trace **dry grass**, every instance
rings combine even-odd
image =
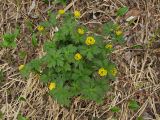
[[[125,32],[126,44],[122,45],[115,45],[116,51],[114,51],[112,58],[118,66],[119,72],[117,80],[112,83],[110,92],[107,93],[107,96],[103,105],[98,105],[91,101],[83,101],[78,98],[75,98],[70,108],[65,108],[60,106],[47,95],[48,90],[40,82],[37,76],[30,75],[29,79],[27,80],[22,79],[17,69],[17,65],[28,62],[32,58],[42,55],[42,46],[36,49],[31,47],[31,36],[27,30],[26,21],[32,21],[36,26],[38,22],[46,19],[46,14],[48,9],[55,11],[63,6],[57,5],[47,5],[42,3],[41,0],[36,0],[36,5],[34,9],[30,11],[30,7],[34,0],[0,0],[0,34],[4,34],[6,32],[10,32],[17,25],[19,25],[21,29],[21,35],[19,39],[17,39],[18,47],[15,49],[6,49],[4,48],[0,50],[0,68],[5,74],[5,80],[0,83],[0,110],[3,114],[3,120],[16,120],[19,113],[21,113],[32,120],[110,120],[114,117],[118,120],[136,120],[137,116],[142,116],[144,120],[160,120],[160,67],[160,61],[159,57],[160,53],[159,45],[160,39],[160,35],[157,35],[154,40],[152,47],[146,47],[150,42],[153,37],[156,30],[160,28],[160,0],[92,0],[73,0],[66,8],[66,10],[71,9],[71,10],[78,9],[83,13],[81,19],[83,23],[91,28],[100,28],[101,24],[109,20],[116,21],[120,23]],[[115,11],[122,5],[129,6],[130,10],[135,9],[139,12],[138,19],[135,24],[128,26],[124,20],[126,18],[119,18],[115,19]],[[141,107],[137,111],[133,111],[128,108],[128,100],[134,99],[138,101]],[[22,61],[18,56],[18,51],[23,50],[27,51],[27,57]],[[119,113],[112,113],[110,110],[110,105],[115,106],[119,106],[121,110]],[[143,45],[142,49],[132,49],[132,45]],[[20,96],[24,97],[26,101],[19,100]],[[40,42],[43,43],[46,38],[40,38]],[[52,35],[51,31],[50,35]]]

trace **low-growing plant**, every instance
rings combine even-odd
[[[140,107],[137,102],[138,101],[132,100],[130,100],[128,104],[129,109],[134,110],[140,109],[138,108]]]
[[[75,10],[74,15],[71,13],[64,13],[64,11],[57,12],[60,14],[63,22],[58,22],[56,19],[56,15],[49,15],[51,16],[49,20],[41,23],[39,27],[43,29],[37,30],[41,32],[44,31],[46,32],[49,31],[51,27],[58,27],[58,31],[54,35],[54,37],[44,43],[44,50],[45,54],[43,57],[34,59],[24,67],[21,71],[22,74],[26,76],[32,71],[33,72],[40,75],[40,79],[43,83],[47,85],[49,89],[49,94],[60,104],[68,106],[70,103],[73,97],[77,96],[81,96],[82,99],[86,99],[95,101],[98,103],[102,103],[109,85],[109,80],[114,80],[117,73],[116,65],[111,61],[109,56],[113,50],[113,43],[118,41],[119,42],[123,42],[123,35],[118,24],[111,22],[105,24],[103,30],[104,30],[103,35],[97,35],[87,30],[85,26],[79,24],[80,12]],[[106,35],[110,40],[104,40]]]
[[[120,8],[117,10],[117,16],[122,16],[126,14],[128,12],[129,8],[126,6],[124,6]]]
[[[15,39],[18,37],[19,33],[19,29],[16,29],[14,33],[6,33],[3,35],[2,36],[3,41],[1,42],[0,43],[0,47],[8,47],[15,48],[16,47],[16,43]]]
[[[20,114],[17,116],[17,120],[29,120],[29,119],[25,117]]]
[[[25,51],[19,51],[18,55],[20,59],[24,59],[27,54],[27,52]]]
[[[35,47],[39,46],[38,45],[38,41],[35,34],[33,32],[32,39],[32,45]]]
[[[116,106],[115,106],[110,109],[111,111],[111,112],[115,113],[120,111],[120,108]]]

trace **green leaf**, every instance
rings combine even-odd
[[[33,60],[28,64],[30,67],[32,71],[36,72],[40,72],[41,70],[41,61],[39,59],[35,59]]]
[[[110,109],[110,110],[115,113],[115,112],[119,112],[120,110],[120,108],[116,106],[115,106]]]
[[[56,18],[56,14],[50,14],[49,22],[52,26],[56,25],[56,21],[57,23]]]
[[[40,75],[40,79],[43,83],[47,85],[50,81],[55,80],[58,78],[56,72],[55,74],[55,70],[51,68],[48,68],[44,69],[42,73]]]
[[[2,47],[10,47],[15,48],[16,46],[16,41],[15,40],[16,38],[19,34],[19,29],[16,29],[14,33],[7,33],[2,36],[3,40],[1,44]]]
[[[124,43],[125,39],[124,41],[124,37],[123,34],[118,36],[117,35],[113,35],[112,38],[113,42],[115,42],[116,44],[116,42],[120,43]]]
[[[20,120],[30,120],[28,119],[20,114],[19,114],[17,119]]]
[[[49,68],[57,66],[56,65],[56,61],[52,59],[52,56],[48,55],[44,56],[42,59],[42,63],[47,64],[48,69]]]
[[[87,59],[92,60],[94,56],[93,55],[91,52],[88,52],[87,55]]]
[[[130,102],[129,100],[128,106],[130,109],[135,110],[139,109],[140,106],[138,104],[135,100],[131,100]]]
[[[135,120],[144,120],[142,116],[140,116]]]
[[[26,101],[26,99],[24,97],[20,96],[19,99],[19,101]]]
[[[44,51],[47,52],[55,50],[56,47],[55,42],[51,41],[47,41],[46,43],[45,41],[44,47]]]
[[[104,97],[106,92],[105,92],[108,88],[107,84],[105,80],[100,80],[102,81],[98,80],[94,80],[90,79],[90,80],[85,81],[84,85],[81,87],[82,96],[87,99],[96,101],[98,103],[102,103],[102,101]]]
[[[16,39],[16,36],[17,38],[20,33],[20,29],[18,28],[16,28],[14,34]]]
[[[45,74],[44,74],[40,76],[40,80],[44,83],[47,84],[49,81],[49,76]]]
[[[56,65],[59,66],[63,67],[64,63],[62,58],[56,60]]]
[[[103,60],[95,59],[93,62],[96,66],[101,67],[103,66]]]
[[[32,45],[35,47],[39,46],[38,45],[38,41],[35,34],[33,34],[32,37]]]
[[[128,11],[129,10],[128,7],[124,6],[125,7],[121,7],[117,12],[117,16],[121,16],[125,15]]]
[[[71,71],[71,65],[69,64],[65,64],[64,66],[64,70],[67,71]]]
[[[56,65],[56,61],[55,60],[51,60],[53,59],[48,57],[48,60],[46,62],[49,64],[47,65],[49,68],[57,66]]]
[[[3,119],[4,114],[0,111],[0,120],[4,120]]]
[[[91,50],[94,55],[98,55],[96,54],[102,53],[100,48],[96,46],[93,46],[91,49]]]
[[[69,106],[70,102],[71,92],[70,94],[69,89],[67,86],[63,86],[65,85],[61,82],[60,82],[56,84],[56,89],[55,89],[52,91],[50,91],[51,96],[56,99],[58,103],[63,104],[61,105]]]
[[[27,28],[28,28],[30,32],[31,32],[35,31],[33,29],[34,25],[31,21],[27,20],[29,21],[26,21]]]
[[[140,45],[136,44],[138,45],[133,45],[132,48],[135,49],[142,49],[143,47],[144,46]]]
[[[109,23],[105,23],[103,26],[103,30],[104,34],[110,35],[114,30],[114,26],[115,27],[113,22],[107,22]]]
[[[19,55],[20,59],[24,59],[27,54],[26,51],[21,51],[17,54]]]
[[[25,66],[20,72],[23,77],[28,77],[31,71],[31,66],[30,68],[29,64],[25,65]]]
[[[51,27],[51,23],[48,21],[43,21],[45,22],[41,22],[40,25],[41,25],[46,28],[47,28]]]

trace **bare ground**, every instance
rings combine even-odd
[[[0,110],[3,115],[3,120],[16,120],[19,113],[20,113],[32,120],[113,120],[113,118],[117,120],[136,120],[140,115],[145,120],[160,120],[160,56],[160,32],[155,32],[160,29],[160,0],[79,0],[69,1],[66,7],[61,5],[45,4],[40,0],[35,1],[35,6],[31,11],[31,7],[33,4],[33,0],[0,0],[0,35],[1,35],[7,32],[11,32],[18,24],[21,29],[21,36],[17,39],[18,47],[15,49],[6,49],[4,48],[0,50],[0,68],[4,73],[4,79],[0,84]],[[31,45],[31,37],[27,28],[27,21],[32,21],[35,27],[40,21],[47,19],[46,16],[48,10],[55,11],[60,8],[66,8],[66,10],[80,10],[82,14],[81,22],[91,28],[100,28],[101,24],[111,20],[120,23],[122,28],[123,28],[126,40],[125,44],[115,46],[116,50],[112,54],[113,61],[117,64],[119,72],[117,78],[117,80],[110,84],[112,89],[108,92],[103,105],[98,105],[91,101],[84,101],[77,97],[74,99],[70,108],[66,108],[59,105],[47,95],[48,89],[40,83],[38,77],[31,74],[28,80],[23,79],[18,72],[18,66],[25,63],[38,56],[42,55],[42,44],[46,38],[39,38],[39,47],[35,49]],[[124,5],[129,7],[129,13],[125,17],[119,18],[115,18],[115,13],[117,9]],[[128,101],[132,99],[138,101],[140,108],[136,111],[130,110],[128,107]],[[125,21],[125,18],[132,15],[138,16],[135,24],[127,25]],[[18,51],[27,51],[27,55],[24,59],[20,59],[18,55]],[[111,106],[118,106],[121,110],[117,114],[110,111]],[[140,45],[140,48],[132,48],[136,45]],[[20,96],[27,99],[25,101],[19,98]]]

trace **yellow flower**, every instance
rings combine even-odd
[[[82,55],[80,53],[76,53],[74,57],[76,59],[74,60],[78,60],[82,59]]]
[[[113,47],[113,45],[111,44],[107,44],[105,47],[105,48],[110,49],[114,48]]]
[[[93,37],[89,36],[88,38],[87,36],[86,42],[85,40],[86,45],[91,45],[95,44],[95,39]]]
[[[66,12],[62,9],[60,9],[58,12],[58,14],[62,15]]]
[[[117,70],[118,69],[114,68],[111,70],[111,74],[114,76],[116,76],[117,72]]]
[[[84,29],[80,28],[78,28],[78,33],[82,35],[84,34]]]
[[[106,76],[107,74],[107,70],[103,68],[101,68],[98,70],[98,74],[101,76]]]
[[[77,11],[74,11],[74,17],[76,18],[80,18],[81,15],[79,11],[75,10]]]
[[[43,31],[44,29],[44,27],[40,25],[38,26],[37,27],[38,32],[39,31]]]
[[[23,69],[25,66],[26,65],[21,65],[18,67],[19,71]]]
[[[54,82],[53,82],[49,84],[49,90],[51,90],[55,89],[56,85]]]
[[[119,30],[115,32],[117,36],[121,35],[123,33],[121,32],[123,31]]]

